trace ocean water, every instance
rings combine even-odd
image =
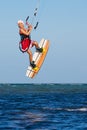
[[[87,130],[87,85],[85,84],[0,84],[0,130]]]

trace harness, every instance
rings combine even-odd
[[[20,34],[21,40],[19,43],[19,47],[20,51],[24,53],[25,52],[27,51],[31,43],[31,39],[30,35],[26,36],[28,35]]]

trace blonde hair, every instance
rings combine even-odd
[[[22,23],[23,24],[25,23],[21,20],[18,20],[18,24]]]

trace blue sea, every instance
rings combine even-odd
[[[85,84],[0,84],[0,130],[87,130],[87,85]]]

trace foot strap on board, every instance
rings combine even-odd
[[[36,66],[36,67],[32,69],[36,72],[39,70],[39,67]]]

